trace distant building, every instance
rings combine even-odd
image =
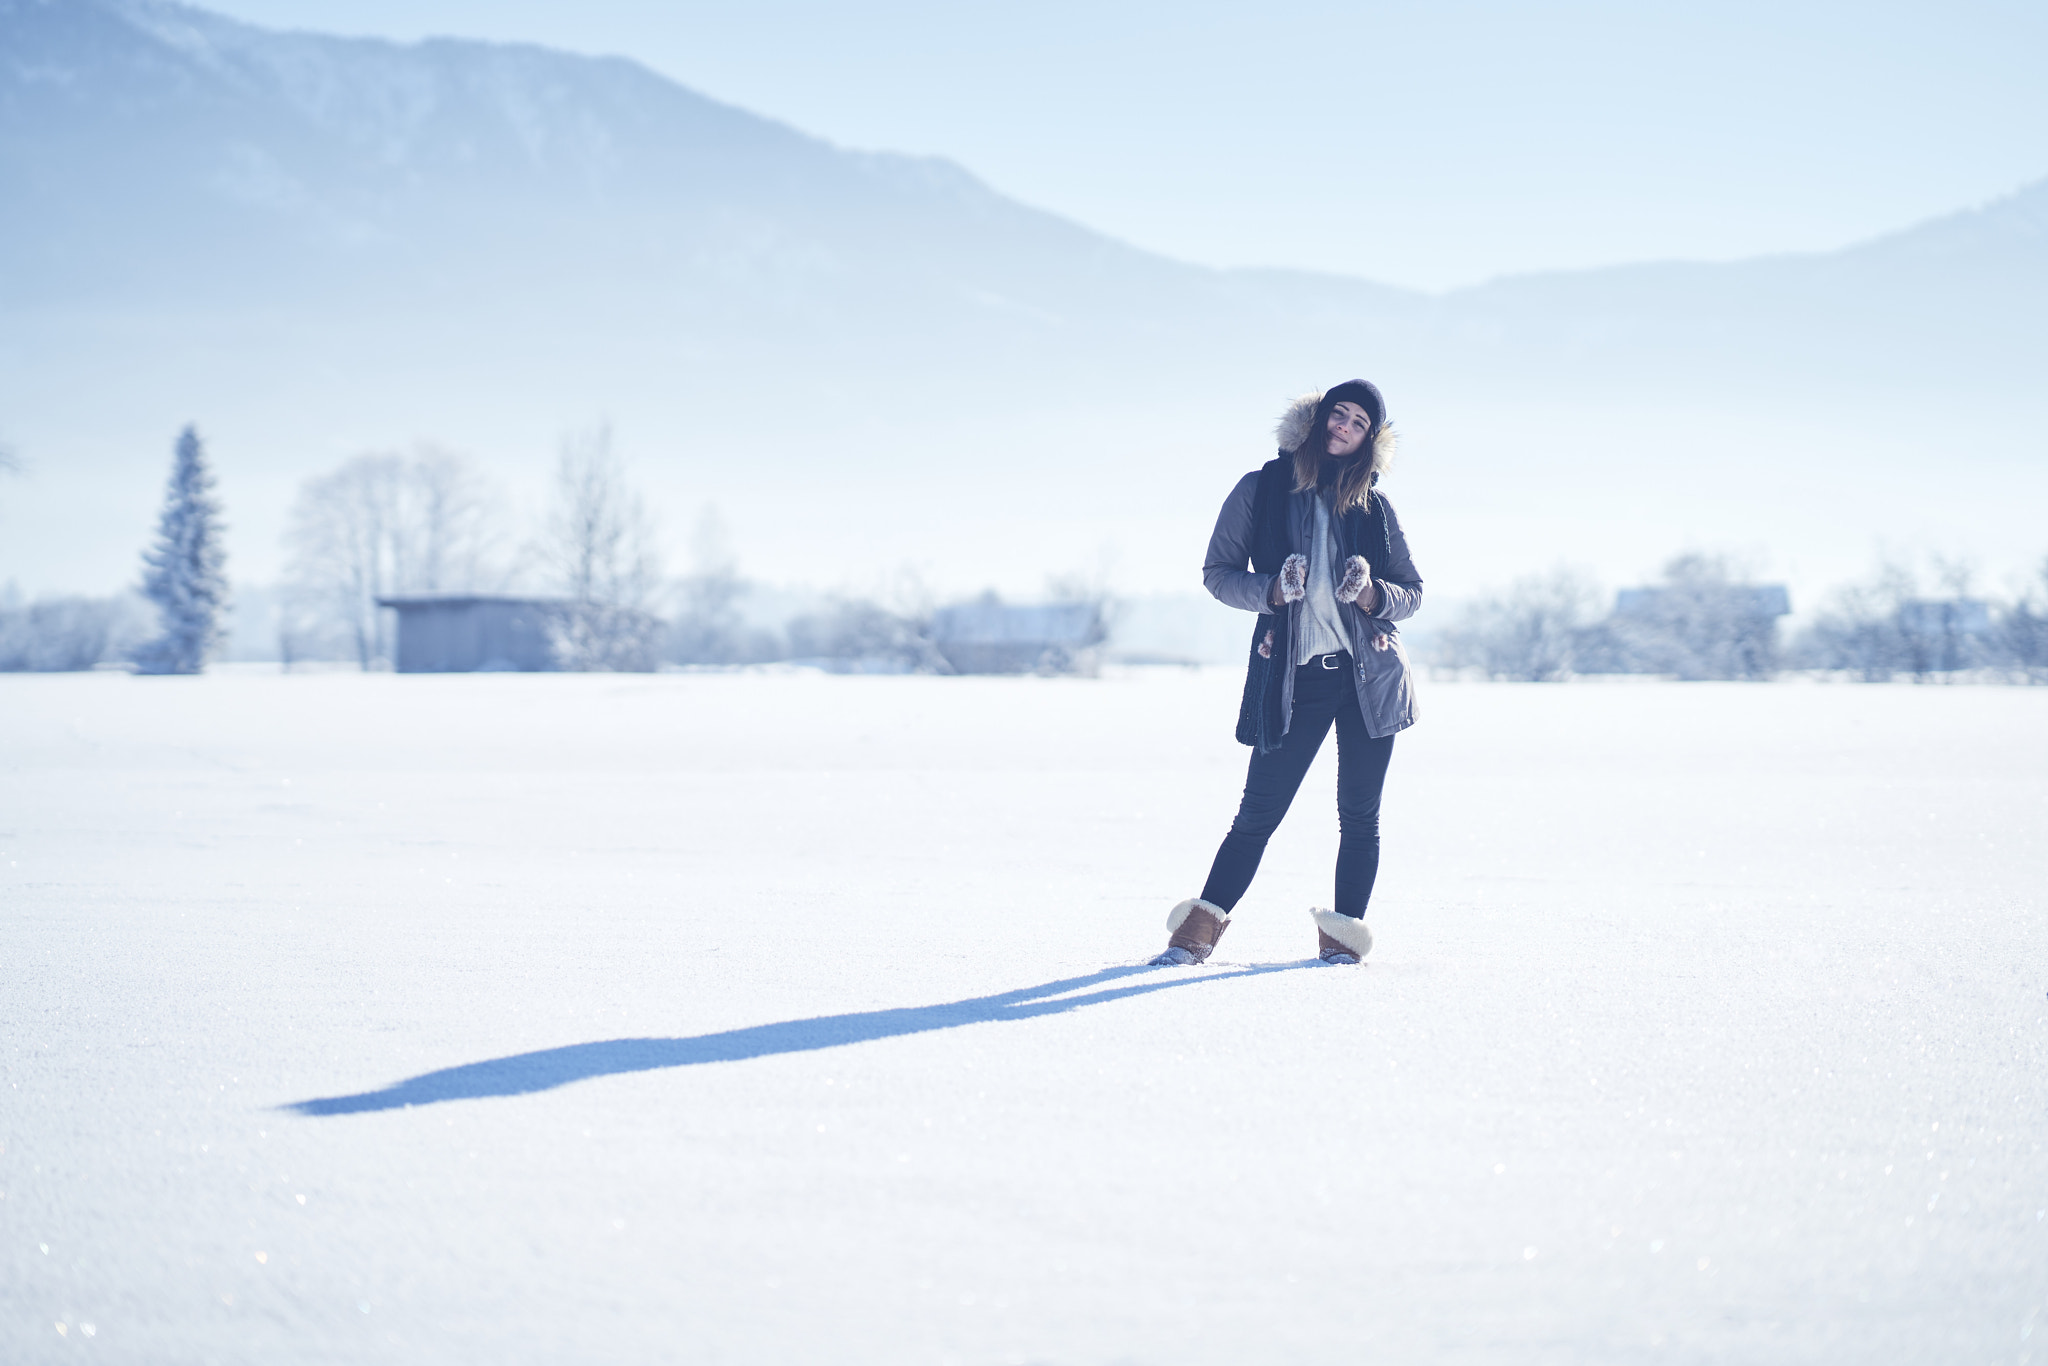
[[[1918,676],[1982,667],[1991,661],[1993,650],[1993,625],[1989,602],[1979,599],[1961,597],[1944,599],[1910,599],[1899,602],[1894,619],[1895,629],[1891,663]]]
[[[1095,666],[1094,649],[1107,636],[1098,603],[1067,603],[1032,606],[1009,606],[991,597],[938,610],[932,620],[932,642],[954,672],[965,674],[1000,674],[1089,671]]]
[[[1583,673],[1639,673],[1668,675],[1683,679],[1765,679],[1778,669],[1778,620],[1790,612],[1789,592],[1783,584],[1735,584],[1698,575],[1665,585],[1619,590],[1609,619],[1584,633],[1576,668]]]
[[[1989,635],[1992,627],[1989,602],[1980,599],[1954,598],[1950,599],[1909,599],[1898,604],[1898,621],[1903,630],[1916,635],[1935,637],[1948,635],[1976,637]]]
[[[1771,621],[1791,613],[1788,588],[1781,584],[1692,584],[1670,587],[1643,587],[1618,590],[1614,612],[1619,617],[1661,618],[1679,611],[1697,611],[1704,602],[1731,618]]]
[[[378,599],[378,605],[396,610],[398,618],[395,670],[402,672],[549,671],[558,668],[550,626],[559,605],[552,600],[464,594],[398,596]]]

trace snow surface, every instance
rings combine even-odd
[[[1310,965],[1335,842],[1327,751],[1216,958],[1201,970],[1145,969],[1171,905],[1196,891],[1243,777],[1231,671],[1134,670],[1097,681],[818,676],[0,676],[0,1360],[151,1362],[2048,1362],[2048,689],[1697,685],[1433,686],[1394,755],[1372,958],[1358,969]]]

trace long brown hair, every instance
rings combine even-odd
[[[1369,500],[1380,438],[1389,433],[1383,422],[1369,433],[1356,452],[1345,458],[1328,486],[1333,510],[1340,515],[1355,506],[1366,507]],[[1296,492],[1305,492],[1323,487],[1322,468],[1327,459],[1329,414],[1320,403],[1308,433],[1292,453]]]

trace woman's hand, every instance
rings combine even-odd
[[[1268,596],[1269,605],[1277,606],[1301,600],[1305,595],[1306,578],[1308,566],[1305,555],[1298,553],[1288,556],[1274,581]]]
[[[1344,577],[1334,593],[1339,603],[1357,603],[1362,609],[1370,611],[1377,596],[1376,589],[1370,577],[1370,565],[1363,556],[1353,555],[1346,561]]]

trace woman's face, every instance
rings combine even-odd
[[[1334,408],[1328,418],[1327,429],[1328,435],[1327,450],[1330,457],[1349,457],[1360,449],[1371,427],[1369,415],[1360,405],[1342,400]]]

